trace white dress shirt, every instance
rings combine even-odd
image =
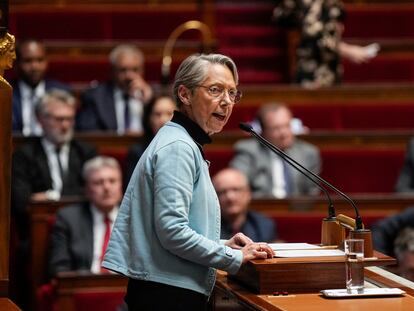
[[[43,131],[40,125],[37,120],[35,112],[35,106],[37,102],[46,92],[45,85],[44,81],[41,82],[33,89],[24,82],[19,80],[18,88],[19,86],[21,96],[22,126],[22,132],[24,136],[31,136],[29,135],[37,136],[41,136]]]
[[[105,214],[98,210],[95,206],[91,204],[91,208],[93,223],[93,258],[91,268],[91,273],[100,273],[101,269],[102,248],[103,246],[106,228],[105,221]],[[118,212],[118,205],[111,210],[111,212],[107,215],[111,222],[111,232]]]
[[[45,138],[42,138],[41,142],[47,157],[49,169],[52,181],[52,189],[60,196],[55,199],[59,199],[62,191],[63,185],[63,181],[61,177],[60,171],[59,164],[56,151],[56,145],[52,143]],[[70,146],[68,142],[61,147],[59,152],[59,156],[63,171],[66,172],[68,169],[69,156]]]
[[[129,121],[129,130],[136,132],[143,132],[143,127],[142,123],[143,107],[144,105],[142,101],[138,99],[133,97],[128,97],[129,116],[130,120]],[[125,122],[124,118],[125,114],[125,102],[123,97],[123,93],[120,88],[115,88],[114,93],[115,110],[116,114],[117,126],[117,134],[125,134]]]
[[[271,155],[272,159],[272,171],[273,189],[272,191],[273,195],[277,198],[285,198],[287,195],[286,188],[286,184],[284,174],[284,166],[282,162],[283,160],[278,156],[273,154]]]

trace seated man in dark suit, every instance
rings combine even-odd
[[[318,187],[302,174],[290,166],[278,156],[265,147],[255,139],[248,139],[239,141],[235,146],[235,155],[229,165],[241,171],[247,176],[253,196],[254,197],[270,197],[283,198],[294,195],[314,195],[319,193]],[[298,162],[311,171],[316,174],[320,174],[321,162],[319,151],[317,147],[295,137],[292,128],[292,114],[288,107],[284,105],[275,103],[271,103],[263,106],[259,110],[257,118],[261,127],[263,137],[282,150]]]
[[[401,276],[414,282],[414,228],[408,227],[400,231],[394,243],[394,250],[395,256],[398,262],[397,273]]]
[[[395,187],[395,192],[408,193],[414,193],[414,137],[409,142],[407,146],[404,163],[397,181]]]
[[[239,171],[231,168],[227,168],[217,173],[212,180],[220,202],[222,226],[221,227],[221,239],[228,239],[236,233],[242,232],[256,242],[272,242],[276,240],[276,225],[272,220],[256,212],[247,210],[251,201],[251,194],[246,176]]]
[[[11,205],[12,219],[15,225],[18,238],[15,267],[11,273],[11,279],[15,280],[19,295],[25,296],[17,299],[23,302],[29,299],[26,295],[28,281],[26,271],[27,260],[29,252],[29,201],[34,200],[56,200],[65,195],[78,195],[83,194],[83,178],[81,173],[84,162],[96,155],[95,148],[72,139],[76,106],[75,98],[66,91],[53,89],[45,94],[36,106],[36,115],[43,130],[43,135],[39,137],[33,137],[15,150],[12,160]]]
[[[115,131],[121,134],[128,132],[142,132],[143,128],[142,123],[143,106],[148,103],[152,96],[153,92],[151,87],[144,79],[144,55],[139,49],[132,45],[119,45],[112,50],[109,56],[112,72],[112,81],[101,84],[86,91],[81,97],[81,108],[78,114],[77,125],[78,130],[83,131]]]
[[[394,244],[397,237],[401,230],[408,228],[414,228],[414,207],[410,207],[412,208],[408,208],[402,212],[386,218],[376,223],[372,226],[372,234],[374,249],[390,256],[395,256],[394,251]]]
[[[21,132],[24,136],[34,135],[38,136],[42,134],[42,129],[35,115],[35,106],[38,100],[44,95],[46,91],[53,88],[69,91],[69,86],[54,80],[46,79],[48,64],[45,46],[42,42],[34,39],[29,39],[18,43],[16,50],[16,54],[17,58],[15,67],[18,75],[18,80],[12,81],[13,91],[13,112],[12,129],[16,132]]]
[[[57,214],[51,237],[51,244],[49,262],[49,271],[52,277],[62,271],[73,271],[86,270],[94,273],[98,273],[102,272],[101,263],[109,238],[112,227],[118,212],[118,206],[122,198],[122,175],[120,167],[118,163],[114,158],[99,156],[86,162],[83,169],[83,174],[85,181],[85,194],[88,200],[87,203],[65,207],[59,210]]]
[[[27,234],[27,207],[30,200],[56,200],[65,195],[78,195],[83,194],[83,179],[81,173],[84,162],[96,155],[95,149],[91,146],[73,139],[76,104],[75,98],[65,91],[52,89],[43,96],[36,107],[36,114],[43,131],[43,136],[32,138],[17,149],[13,154],[12,167],[12,180],[11,195],[12,213],[15,217],[17,227],[23,239]]]

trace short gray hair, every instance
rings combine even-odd
[[[115,158],[106,156],[97,156],[93,158],[86,161],[83,167],[82,172],[82,176],[85,181],[87,181],[89,176],[92,172],[100,169],[104,167],[109,167],[117,170],[122,174],[121,168],[118,161]]]
[[[73,108],[74,109],[76,109],[76,101],[75,97],[68,92],[64,90],[60,89],[51,89],[45,93],[42,97],[36,104],[35,109],[36,115],[40,116],[44,116],[47,115],[47,109],[48,105],[52,103],[57,102],[64,104]]]
[[[220,64],[227,67],[231,71],[236,84],[238,84],[238,75],[237,68],[234,62],[230,57],[220,54],[193,54],[185,59],[180,65],[177,71],[175,76],[175,80],[173,86],[173,95],[178,107],[181,107],[183,103],[181,101],[178,95],[178,89],[180,85],[184,85],[187,88],[192,92],[193,92],[195,88],[203,82],[206,78],[208,66],[206,65]]]
[[[132,54],[137,56],[142,60],[143,64],[145,60],[144,54],[139,48],[134,45],[130,44],[121,44],[112,49],[112,50],[109,55],[109,61],[112,67],[116,66],[118,57],[122,54]]]

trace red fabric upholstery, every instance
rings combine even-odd
[[[230,148],[230,150],[226,149],[220,149],[216,150],[209,150],[205,152],[206,157],[209,162],[210,160],[210,176],[214,176],[217,172],[227,167],[229,163],[233,156],[233,152]]]
[[[321,242],[321,229],[322,219],[328,215],[323,213],[319,214],[312,214],[304,212],[302,213],[293,213],[287,212],[286,215],[281,216],[281,215],[273,217],[273,220],[277,222],[278,237],[287,242],[296,242],[319,243]],[[384,214],[379,213],[377,214],[371,214],[365,217],[363,211],[360,211],[363,222],[366,228],[370,228],[372,224],[381,219],[384,218]],[[354,217],[351,210],[348,216]]]
[[[81,6],[71,5],[71,6],[43,8],[36,10],[10,9],[10,31],[18,38],[32,37],[45,40],[145,40],[166,40],[175,27],[186,21],[194,19],[200,19],[200,13],[192,8],[177,10],[152,10],[129,6]],[[189,32],[183,35],[183,39],[193,39],[198,38],[198,34]],[[149,27],[155,20],[158,27]]]
[[[329,148],[321,150],[322,164],[323,170],[321,176],[345,192],[354,193],[359,193],[392,192],[400,170],[403,164],[404,154],[404,150],[380,149],[360,149]],[[206,158],[211,161],[210,170],[211,177],[220,170],[227,167],[234,154],[233,149],[216,149],[206,151]]]
[[[106,311],[116,311],[119,306],[123,303],[123,299],[125,295],[125,292],[121,292],[101,291],[103,292],[77,293],[74,295],[75,305],[75,311],[89,311],[93,310]]]
[[[414,6],[411,4],[395,4],[390,2],[384,5],[378,4],[361,5],[357,4],[352,5],[348,4],[346,8],[345,31],[344,36],[349,37],[366,38],[370,40],[373,38],[392,38],[401,37],[412,38],[414,35],[414,21],[413,17],[414,11]]]
[[[45,311],[59,311],[57,310],[56,301],[56,290],[54,286],[50,283],[43,285],[37,289],[36,294],[36,310]]]
[[[414,129],[414,123],[413,119],[414,113],[414,102],[400,102],[396,100],[390,99],[386,101],[347,101],[331,103],[319,101],[314,103],[289,102],[293,115],[302,120],[303,124],[313,130],[342,130],[346,129],[357,130],[408,129]],[[232,115],[225,127],[224,130],[232,130],[237,129],[240,122],[250,121],[254,119],[259,108],[259,105],[252,105],[242,103],[234,108]]]
[[[179,25],[188,20],[202,20],[202,13],[197,6],[168,7],[168,5],[158,7],[125,5],[65,5],[63,6],[44,6],[36,7],[13,6],[10,11],[10,32],[20,39],[31,37],[47,40],[74,40],[89,41],[116,40],[165,41],[173,30]],[[271,23],[273,5],[269,3],[256,3],[252,2],[241,5],[236,3],[220,4],[216,6],[215,17],[216,22],[213,31],[217,37],[217,50],[234,58],[239,67],[241,83],[288,83],[288,65],[286,53],[286,40],[285,33]],[[411,38],[414,34],[413,5],[371,5],[346,5],[347,17],[345,23],[345,37],[372,40],[376,38]],[[348,82],[403,81],[414,81],[414,61],[411,55],[392,57],[381,54],[368,64],[358,65],[346,63],[344,81]],[[88,59],[82,64],[68,56],[61,60],[52,60],[51,77],[68,82],[83,82],[106,77],[109,73],[93,59]],[[156,72],[151,65],[147,71],[149,81],[160,81],[159,76],[161,58],[156,63]],[[201,37],[197,31],[184,32],[180,39],[197,40]],[[158,27],[147,27],[156,21]]]
[[[408,55],[383,55],[379,54],[378,56],[369,62],[364,64],[356,64],[349,61],[344,61],[344,74],[343,81],[347,83],[368,82],[390,82],[397,83],[395,82],[414,81],[414,57],[412,54]]]
[[[404,155],[404,151],[400,150],[365,150],[330,149],[322,150],[321,153],[323,164],[322,177],[333,183],[338,188],[345,192],[368,192],[392,192],[400,170],[403,164]]]

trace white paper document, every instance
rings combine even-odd
[[[345,255],[344,251],[335,249],[325,249],[321,248],[322,249],[311,249],[293,250],[295,249],[289,250],[276,250],[275,253],[275,257],[291,258],[304,257],[318,257],[339,256],[343,256]]]
[[[296,250],[315,249],[322,249],[322,247],[315,245],[314,245],[307,243],[269,243],[269,245],[274,251],[281,250]]]

